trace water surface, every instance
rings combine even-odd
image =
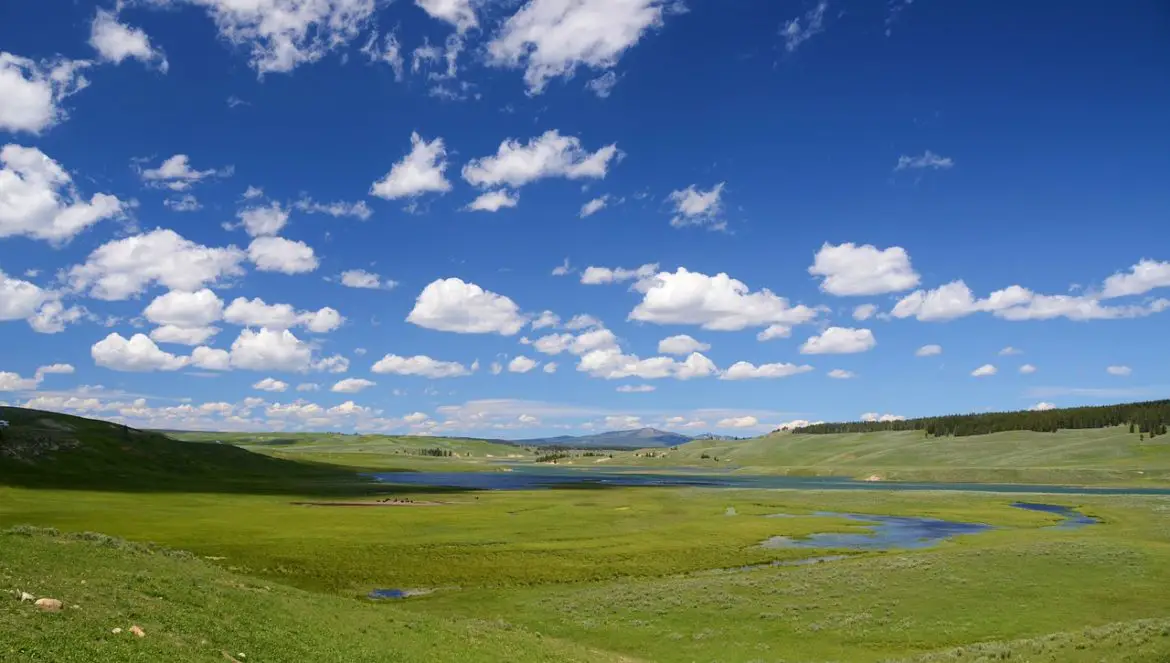
[[[764,541],[761,545],[770,548],[797,548],[842,549],[863,551],[926,548],[957,536],[980,533],[996,528],[982,523],[971,523],[923,517],[828,512],[819,511],[812,516],[842,518],[860,523],[866,531],[841,533],[816,533],[803,537],[775,536]],[[1014,502],[1011,507],[1059,515],[1063,518],[1059,523],[1045,528],[1072,529],[1102,522],[1070,507],[1040,503]],[[803,517],[790,514],[773,514],[767,517]],[[827,558],[810,558],[821,561]]]
[[[931,547],[942,541],[961,535],[973,534],[993,529],[990,525],[979,523],[968,523],[931,518],[826,512],[815,512],[815,516],[843,518],[860,523],[866,531],[853,533],[818,533],[799,538],[784,536],[772,537],[761,544],[766,548],[823,548],[861,550],[880,550],[907,549]]]
[[[524,490],[570,486],[679,486],[778,489],[913,491],[969,491],[999,493],[1033,493],[1123,495],[1170,495],[1170,488],[1087,487],[1056,485],[979,483],[901,482],[884,481],[872,482],[836,477],[808,477],[690,474],[678,473],[666,474],[607,471],[558,467],[517,466],[507,472],[387,472],[371,474],[377,479],[388,483],[483,490]]]

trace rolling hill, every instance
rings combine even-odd
[[[611,462],[615,465],[690,469],[694,471],[729,470],[747,474],[776,474],[837,476],[891,480],[1076,484],[1170,484],[1170,436],[1148,437],[1129,432],[1128,425],[1041,433],[1025,430],[956,437],[931,437],[921,431],[893,430],[839,433],[778,432],[744,441],[695,440],[671,449],[650,448],[618,454]]]
[[[139,430],[113,423],[52,412],[0,406],[0,419],[9,424],[0,430],[0,483],[34,487],[160,491],[209,489],[217,492],[283,490],[293,487],[323,489],[352,490],[358,483],[353,473],[329,466],[294,462],[262,455],[228,444],[179,441],[157,432]]]

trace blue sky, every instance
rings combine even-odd
[[[649,425],[692,433],[758,434],[790,422],[1059,406],[1167,397],[1170,175],[1170,10],[1158,1],[1062,4],[1059,16],[1041,3],[569,0],[128,0],[119,4],[49,0],[5,5],[0,15],[0,400],[154,427],[374,431],[520,437]]]

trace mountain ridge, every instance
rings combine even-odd
[[[673,446],[691,441],[696,438],[681,434],[650,427],[620,430],[577,436],[565,435],[551,437],[501,441],[520,446],[561,446],[579,448],[655,448]]]

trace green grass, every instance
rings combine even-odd
[[[306,435],[287,443],[251,436],[247,448],[281,449],[276,459],[227,444],[183,441],[55,415],[15,411],[26,436],[61,428],[78,443],[20,460],[0,460],[0,531],[0,585],[80,606],[50,615],[0,595],[0,661],[222,661],[243,651],[242,661],[736,661],[919,663],[989,661],[1165,663],[1170,655],[1170,497],[1030,495],[1026,499],[1077,507],[1103,523],[1076,530],[1047,529],[1058,517],[1010,507],[1018,496],[995,493],[616,488],[473,493],[371,485],[354,477],[350,467],[433,460],[387,450],[435,440]],[[808,514],[819,511],[925,516],[990,524],[998,528],[919,550],[859,553],[817,565],[732,569],[834,552],[762,548],[765,538],[858,529],[856,521]],[[895,462],[942,462],[946,455],[898,434],[848,439],[802,436],[683,448],[679,455],[697,455],[742,444],[742,458],[719,466],[805,458],[815,467],[876,467]],[[1128,443],[1105,432],[1097,438],[1055,435],[1031,450],[1025,437],[993,439],[980,451],[967,446],[948,470],[1064,462],[1069,470],[1134,463]],[[373,491],[441,504],[415,507],[305,506],[293,502],[365,499]],[[494,467],[490,443],[455,440],[473,455],[440,461]],[[431,594],[376,605],[362,598],[373,588],[431,590]],[[136,623],[148,631],[144,640],[109,632]],[[324,458],[332,463],[297,463],[287,458]],[[768,518],[775,513],[804,514],[803,518]],[[104,477],[84,476],[91,462]]]
[[[590,587],[549,587],[506,593],[482,591],[463,596],[445,595],[417,604],[434,614],[503,616],[526,627],[589,644],[605,643],[618,651],[635,651],[652,660],[705,660],[878,661],[919,655],[985,641],[1028,640],[1071,629],[1102,626],[1111,622],[1167,617],[1170,601],[1161,590],[1170,579],[1170,544],[1164,524],[1153,537],[1142,530],[1150,524],[1136,503],[1127,508],[1099,507],[1093,511],[1117,522],[1094,531],[1004,531],[978,535],[936,549],[885,555],[871,555],[805,567],[601,583]],[[1161,656],[1170,656],[1170,638],[1159,638],[1153,645]],[[1112,643],[1112,656],[1129,651]],[[1099,650],[1094,660],[1115,660]]]
[[[619,656],[513,627],[480,620],[459,620],[409,611],[395,605],[380,605],[324,594],[307,592],[229,572],[196,557],[168,555],[100,537],[81,538],[26,531],[0,533],[0,586],[61,599],[67,607],[61,613],[40,613],[29,603],[20,603],[4,595],[0,601],[0,660],[87,663],[225,662],[225,653],[242,661],[280,662],[485,661],[620,661]],[[127,632],[131,625],[139,625],[147,635],[140,639]]]
[[[501,471],[506,463],[530,463],[536,455],[531,449],[485,440],[423,436],[347,435],[335,433],[237,433],[167,432],[168,436],[180,440],[198,442],[221,442],[238,446],[247,450],[276,458],[368,470],[395,471]],[[453,453],[448,457],[427,456],[420,452],[430,449],[440,449]]]
[[[1041,529],[1055,518],[1009,507],[1012,496],[953,493],[873,493],[683,489],[566,490],[438,496],[455,504],[433,507],[346,508],[293,506],[283,495],[159,494],[145,501],[133,494],[0,488],[0,526],[30,522],[71,531],[101,529],[131,539],[194,551],[198,561],[152,556],[102,546],[99,560],[74,552],[77,540],[40,542],[30,553],[24,538],[0,538],[0,588],[24,589],[82,604],[85,620],[47,631],[28,631],[29,619],[83,619],[79,616],[0,613],[0,643],[17,631],[19,648],[44,648],[46,660],[128,660],[120,648],[109,658],[54,659],[57,641],[84,641],[82,651],[93,653],[118,614],[140,621],[164,614],[143,628],[177,632],[190,647],[211,632],[211,655],[223,646],[249,652],[249,660],[292,661],[328,641],[339,613],[371,630],[369,609],[387,610],[396,620],[417,620],[438,644],[452,637],[437,629],[487,629],[502,647],[513,632],[520,642],[536,634],[563,646],[650,661],[884,661],[977,646],[1023,653],[1047,642],[1045,652],[1060,652],[1057,639],[1085,658],[1012,660],[1118,660],[1131,649],[1088,629],[1145,634],[1145,651],[1170,656],[1170,639],[1158,635],[1170,613],[1170,499],[1052,496],[1045,500],[1076,506],[1105,520],[1103,525],[1072,531]],[[771,513],[808,513],[820,509],[933,516],[999,525],[1000,529],[917,551],[864,554],[820,565],[727,572],[718,569],[810,554],[805,551],[763,549],[756,544],[772,535],[848,530],[856,524],[835,518],[764,518]],[[376,587],[436,590],[433,594],[371,609],[357,597]],[[138,570],[150,588],[128,605],[116,591],[105,608],[105,590],[79,594],[79,577],[104,588],[135,588],[131,572]],[[358,642],[347,642],[330,660],[378,660]],[[295,633],[301,650],[284,648],[281,635]],[[497,651],[485,650],[483,660],[521,660]],[[269,587],[273,597],[231,587]],[[148,660],[185,660],[177,650]],[[230,624],[215,629],[226,610]]]
[[[866,478],[874,474],[885,480],[1072,484],[1170,485],[1170,437],[1143,440],[1123,427],[1039,433],[1024,431],[964,437],[927,438],[921,431],[827,434],[778,433],[743,441],[698,441],[679,446],[676,450],[653,450],[659,456],[646,458],[646,451],[616,454],[612,465],[658,468],[719,469],[751,474],[833,475]]]

